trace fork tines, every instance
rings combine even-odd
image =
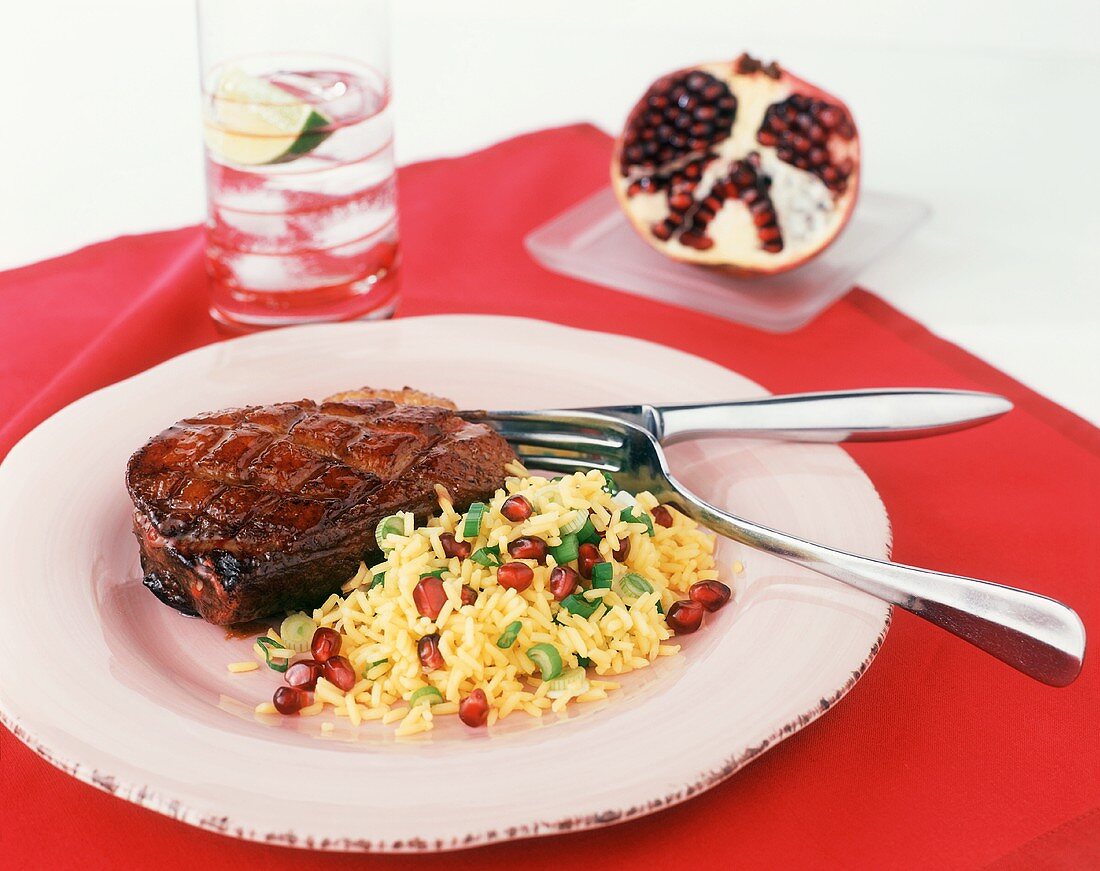
[[[618,471],[620,467],[618,455],[626,441],[616,430],[622,424],[615,419],[593,413],[566,411],[541,411],[494,411],[460,412],[464,418],[489,424],[513,447],[518,457],[528,468],[565,472],[584,470]]]

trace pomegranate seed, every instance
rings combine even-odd
[[[413,593],[414,604],[421,615],[433,620],[438,616],[447,599],[442,580],[434,575],[420,580],[414,588]]]
[[[581,576],[586,579],[590,579],[592,575],[592,569],[598,563],[604,561],[596,545],[587,541],[579,547],[578,564],[578,569]]]
[[[508,544],[508,552],[514,559],[528,559],[543,562],[547,552],[547,543],[540,537],[521,537]]]
[[[712,612],[716,611],[726,604],[731,598],[732,592],[728,586],[715,580],[696,582],[688,589],[690,599],[702,605],[707,611]]]
[[[625,561],[630,551],[631,543],[629,538],[622,538],[619,543],[619,548],[613,551],[613,556],[614,560],[621,562]]]
[[[669,197],[668,203],[670,208],[677,211],[685,212],[693,205],[694,201],[690,194],[684,192],[680,192]]]
[[[671,605],[665,617],[667,625],[677,634],[690,634],[699,629],[703,618],[704,610],[703,606],[697,602],[689,599],[676,601]]]
[[[520,495],[515,495],[505,500],[500,509],[501,514],[508,520],[512,522],[520,522],[530,517],[533,510],[531,503],[524,497]]]
[[[651,512],[654,522],[663,527],[668,528],[673,525],[673,518],[668,508],[662,505],[658,505]]]
[[[714,245],[714,240],[699,233],[695,233],[683,232],[680,238],[681,243],[697,250],[707,250]]]
[[[279,686],[273,693],[273,704],[278,712],[285,715],[295,714],[304,707],[312,703],[312,697],[310,693],[302,689],[291,686]]]
[[[323,663],[340,652],[342,640],[341,634],[330,628],[323,627],[316,630],[311,642],[311,651],[314,659],[319,663]]]
[[[840,110],[835,107],[826,106],[818,112],[818,119],[822,126],[827,129],[831,129],[839,123],[841,119],[841,115]]]
[[[338,655],[332,657],[322,665],[322,676],[330,683],[345,692],[351,689],[356,684],[356,675],[353,667],[347,658]]]
[[[577,571],[568,566],[557,566],[550,572],[549,583],[549,589],[557,601],[561,601],[573,593],[580,583],[580,577]]]
[[[449,558],[454,558],[465,559],[469,557],[473,548],[470,543],[457,541],[454,535],[450,533],[443,533],[440,537],[440,543],[445,554]]]
[[[534,574],[532,568],[523,563],[517,562],[509,562],[497,568],[497,579],[499,584],[508,589],[514,589],[520,592],[527,589],[533,581]]]
[[[419,641],[417,647],[419,659],[424,669],[428,672],[445,667],[445,661],[439,649],[439,635],[434,633],[422,637]]]
[[[474,604],[477,599],[477,593],[470,585],[463,585],[460,590],[460,597],[461,605],[465,606]]]
[[[322,664],[314,660],[301,660],[290,665],[284,676],[286,683],[291,686],[307,690],[314,690],[317,680],[322,674]]]
[[[483,726],[488,719],[489,707],[487,697],[482,689],[478,688],[474,690],[464,699],[460,702],[458,714],[463,723],[474,728]]]

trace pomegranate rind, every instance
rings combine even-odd
[[[861,169],[860,139],[851,110],[842,100],[784,69],[777,78],[761,69],[739,73],[737,60],[695,65],[664,74],[659,80],[675,78],[698,70],[723,80],[739,102],[732,134],[714,143],[718,157],[709,163],[695,199],[702,199],[708,186],[734,161],[756,151],[766,161],[764,173],[788,176],[796,174],[801,185],[823,199],[826,186],[811,174],[779,160],[773,147],[761,145],[754,139],[768,107],[796,93],[829,103],[846,113],[855,132],[851,139],[829,144],[841,149],[841,156],[852,160],[853,168],[843,192],[830,194],[831,210],[823,226],[807,238],[791,237],[780,253],[765,252],[748,226],[751,222],[747,208],[722,208],[709,227],[716,244],[704,251],[681,244],[676,235],[666,241],[655,237],[652,228],[669,214],[666,194],[628,193],[633,177],[622,173],[625,137],[635,119],[646,110],[645,100],[650,88],[630,110],[626,124],[615,143],[610,167],[612,188],[621,208],[636,232],[652,247],[674,261],[707,266],[738,277],[775,275],[795,269],[816,257],[837,239],[849,222],[859,197]],[[777,207],[781,229],[786,216]]]

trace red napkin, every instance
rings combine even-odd
[[[583,867],[631,868],[796,867],[1100,867],[1100,755],[1097,751],[1100,675],[1090,662],[1076,684],[1062,691],[1040,686],[954,638],[900,611],[881,653],[868,673],[838,707],[716,788],[668,811],[614,827],[439,856],[362,857],[313,854],[237,841],[176,823],[63,776],[0,728],[0,864],[6,867],[108,869],[181,863],[202,869],[399,868],[493,869]],[[525,233],[606,183],[607,137],[582,125],[524,136],[463,158],[428,162],[401,170],[402,224],[406,249],[405,298],[398,313],[477,312],[523,315],[650,339],[728,365],[778,392],[871,386],[926,385],[994,390],[1012,398],[1017,410],[993,425],[937,439],[850,448],[882,493],[893,522],[896,560],[1022,585],[1069,602],[1092,630],[1100,629],[1096,522],[1100,516],[1100,431],[934,335],[865,291],[855,290],[808,327],[778,337],[552,274],[532,262],[520,245]],[[44,417],[80,395],[218,337],[207,316],[198,228],[116,240],[0,276],[0,328],[3,332],[1,451]]]

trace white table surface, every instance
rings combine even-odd
[[[865,152],[865,185],[923,199],[935,212],[910,240],[861,276],[861,282],[936,331],[1094,422],[1100,423],[1100,59],[1100,4],[1093,0],[924,0],[836,0],[829,4],[790,0],[659,2],[651,0],[556,0],[552,3],[396,0],[394,19],[395,85],[399,159],[402,163],[472,150],[515,133],[584,119],[615,131],[629,107],[656,74],[688,63],[734,56],[744,49],[782,63],[844,97],[856,112]],[[0,70],[4,108],[0,131],[0,269],[17,266],[118,235],[193,224],[204,214],[192,0],[38,0],[34,3],[6,0],[0,8]]]

